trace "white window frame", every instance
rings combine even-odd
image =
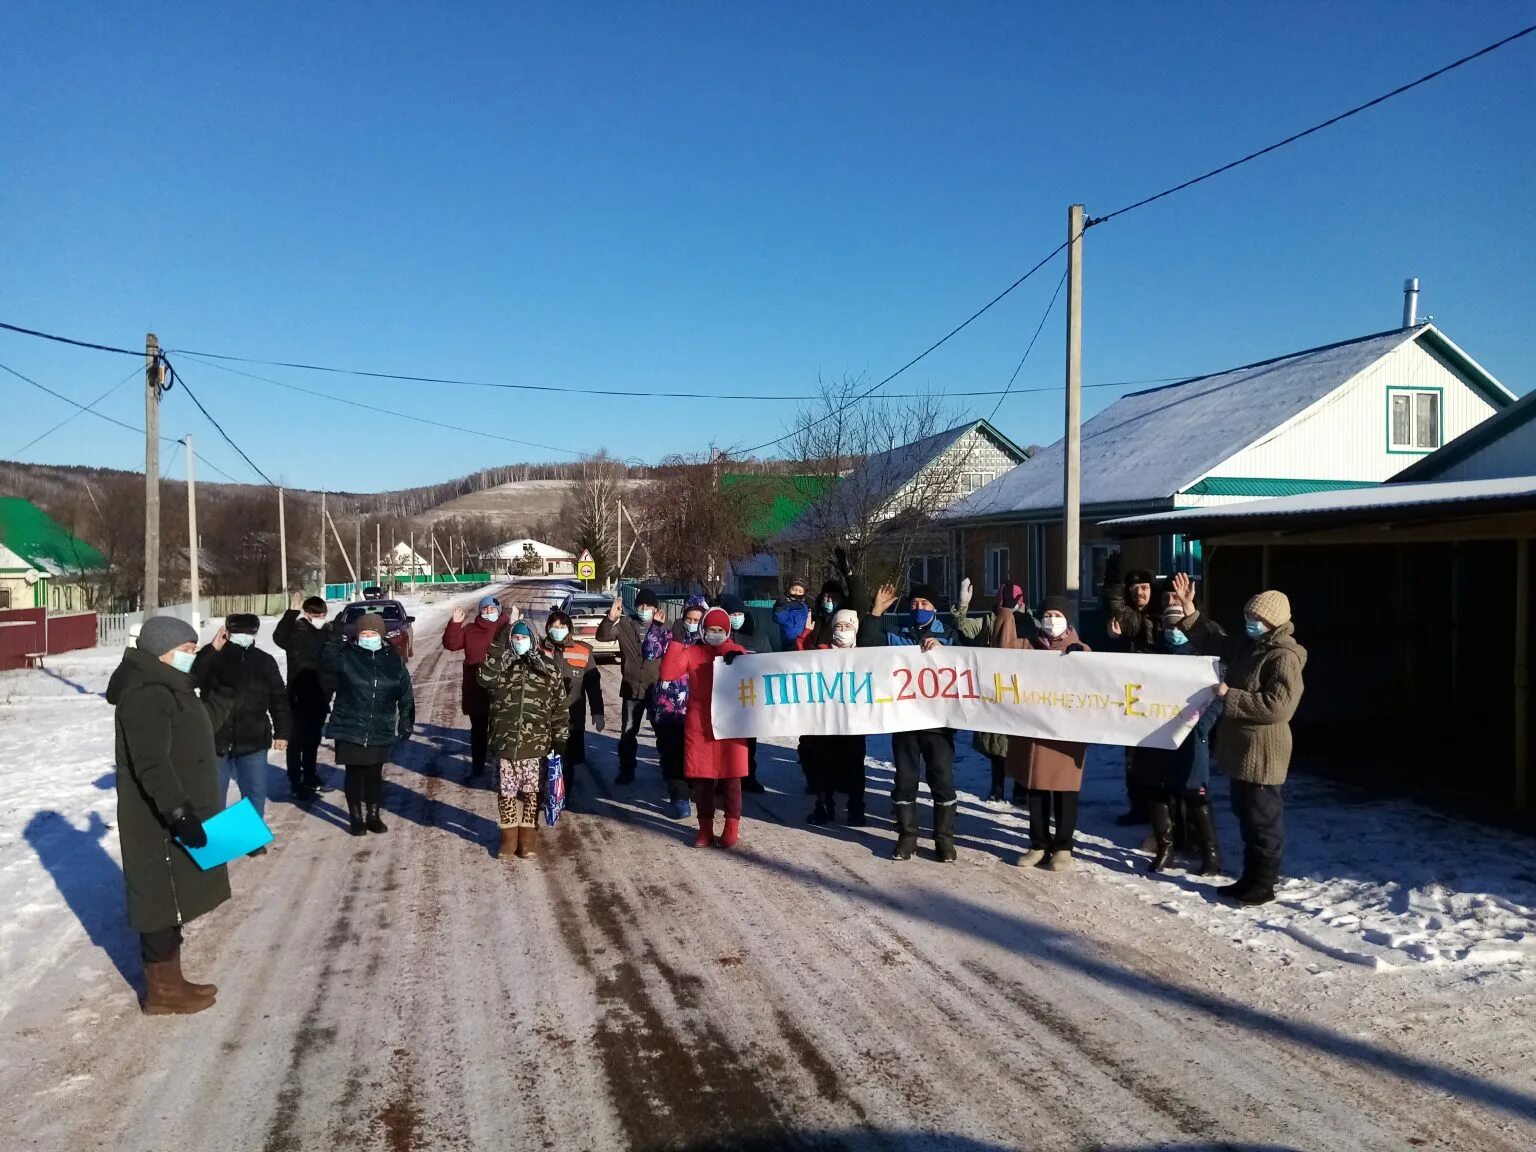
[[[1444,444],[1444,395],[1440,389],[1393,387],[1387,393],[1388,450],[1392,453],[1428,453],[1436,450]],[[1433,402],[1435,420],[1433,443],[1420,443],[1420,406],[1427,402]],[[1408,413],[1408,437],[1406,442],[1398,440],[1395,415],[1396,401],[1401,397],[1407,401]]]
[[[941,553],[909,556],[906,563],[909,583],[912,582],[913,570],[915,566],[922,565],[921,582],[931,585],[941,597],[948,597],[949,593],[946,586],[948,575],[948,557]],[[943,574],[940,580],[934,580],[934,566],[939,567]]]
[[[1011,548],[1007,545],[988,545],[985,554],[985,592],[996,593],[1004,580],[1011,576]]]

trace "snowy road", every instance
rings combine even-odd
[[[808,829],[792,750],[763,748],[768,796],[749,797],[741,847],[732,853],[691,849],[692,831],[661,816],[655,765],[643,748],[639,788],[613,789],[613,739],[589,733],[590,773],[573,780],[572,812],[542,838],[537,862],[493,860],[493,795],[463,786],[457,658],[440,649],[441,608],[417,626],[418,737],[405,763],[388,771],[389,834],[351,839],[333,792],[309,814],[279,799],[268,808],[278,839],[270,856],[234,867],[235,900],[189,933],[188,971],[220,983],[218,1006],[196,1018],[142,1018],[118,967],[132,972],[133,939],[108,915],[77,910],[122,900],[109,867],[65,881],[84,928],[65,910],[25,931],[32,958],[8,947],[0,1102],[0,1147],[7,1149],[631,1149],[796,1148],[996,1150],[1184,1147],[1529,1149],[1536,1144],[1531,972],[1527,967],[1402,970],[1264,926],[1267,913],[1216,906],[1199,883],[1146,878],[1104,835],[1115,789],[1085,798],[1083,864],[1070,875],[1014,868],[1023,824],[963,796],[959,865],[889,862],[888,768],[873,765],[870,829]],[[961,784],[972,791],[982,779],[968,758]],[[617,690],[609,691],[609,734],[617,727]]]

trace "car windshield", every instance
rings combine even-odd
[[[353,604],[344,609],[340,622],[344,626],[353,624],[365,614],[374,613],[382,617],[386,623],[396,624],[405,622],[406,614],[401,606],[394,602],[376,602],[367,604]]]
[[[569,598],[566,603],[566,611],[571,614],[605,614],[611,606],[612,601],[598,596],[581,596]]]

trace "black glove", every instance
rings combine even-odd
[[[173,836],[185,846],[196,848],[205,847],[208,842],[206,833],[201,823],[187,807],[179,807],[171,813],[168,823]]]
[[[598,713],[594,718],[594,727],[597,732],[601,733],[605,731],[606,725],[606,720],[604,714]]]
[[[834,549],[834,563],[837,571],[846,577],[851,576],[851,566],[846,548],[840,546]]]
[[[733,651],[723,654],[722,658],[727,667],[732,664],[739,653]]]

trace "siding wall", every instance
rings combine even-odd
[[[1384,481],[1428,453],[1389,452],[1389,388],[1442,389],[1442,445],[1472,428],[1494,413],[1494,409],[1438,356],[1415,341],[1409,341],[1382,358],[1363,373],[1257,443],[1235,454],[1209,472],[1208,476]]]
[[[1489,479],[1536,474],[1536,420],[1528,420],[1525,424],[1511,431],[1466,459],[1448,467],[1444,472],[1435,476],[1435,480],[1450,481]]]

